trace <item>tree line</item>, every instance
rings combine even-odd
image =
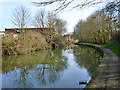
[[[119,11],[120,13],[119,8],[120,2],[109,2],[103,9],[95,12],[95,13],[88,17],[89,18],[85,21],[80,20],[75,27],[74,30],[73,36],[74,38],[79,40],[80,41],[87,41],[101,44],[105,43],[109,43],[120,44],[120,39],[119,41],[120,36],[119,21]]]
[[[12,21],[13,24],[17,27],[21,29],[26,28],[29,26],[33,26],[37,28],[50,28],[54,29],[57,34],[61,35],[65,33],[66,31],[66,23],[67,25],[66,21],[63,20],[58,17],[57,15],[53,14],[53,12],[48,11],[48,12],[44,10],[41,10],[37,11],[37,12],[33,18],[31,15],[30,9],[26,7],[23,5],[20,6],[14,9],[11,21]],[[22,32],[24,31],[23,29]]]

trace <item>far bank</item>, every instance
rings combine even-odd
[[[2,38],[3,39],[2,42],[2,51],[3,55],[21,55],[30,53],[34,54],[36,52],[34,51],[42,50],[51,49],[62,48],[66,46],[71,44],[71,40],[70,42],[68,38],[62,35],[57,34],[53,29],[49,28],[28,28],[26,29],[21,29],[23,30],[17,29],[6,29],[6,31]]]

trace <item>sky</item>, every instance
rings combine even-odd
[[[21,5],[23,5],[29,8],[30,8],[32,16],[33,18],[34,16],[38,10],[45,9],[43,10],[49,11],[47,10],[51,11],[55,9],[56,7],[56,5],[51,5],[44,7],[38,7],[30,3],[30,0],[0,0],[0,30],[5,30],[5,28],[15,28],[14,24],[11,21],[12,14],[15,8]],[[73,32],[75,25],[81,20],[86,20],[88,17],[89,16],[97,10],[103,7],[106,4],[100,4],[102,5],[98,5],[93,7],[89,7],[81,9],[74,9],[70,11],[69,12],[69,8],[73,6],[70,6],[64,10],[60,12],[57,14],[59,18],[60,18],[66,21],[67,23],[67,32],[69,33]],[[32,27],[34,26],[29,26]]]

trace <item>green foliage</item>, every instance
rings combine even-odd
[[[79,21],[79,22],[75,27],[74,31],[73,36],[75,39],[79,39],[79,41],[87,41],[96,43],[101,44],[109,43],[114,44],[119,44],[120,46],[120,30],[118,29],[119,23],[118,25],[119,20],[118,22],[118,17],[115,13],[115,12],[117,13],[116,9],[114,8],[118,8],[117,6],[109,8],[108,9],[109,3],[104,9],[96,12],[92,15],[89,17],[88,18],[86,21]],[[113,6],[116,4],[114,3],[110,3],[111,6]]]
[[[93,48],[82,46],[78,47],[80,48],[74,47],[74,53],[76,60],[75,60],[78,64],[79,65],[82,67],[84,67],[89,71],[89,75],[92,75],[94,77],[98,74],[99,70],[98,68],[101,63],[103,62],[103,58],[99,52]]]
[[[84,21],[81,21],[76,25],[74,35],[75,36],[81,41],[87,41],[97,43],[107,43],[111,40],[112,34],[113,33],[111,33],[114,27],[112,27],[110,26],[114,24],[113,22],[112,24],[110,17],[106,16],[104,13],[98,12],[88,18],[88,20],[83,22]]]
[[[120,56],[120,46],[116,45],[111,44],[113,45],[103,44],[101,46],[109,49],[117,55]]]

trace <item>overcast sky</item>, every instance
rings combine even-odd
[[[31,0],[26,0],[28,1],[24,0],[0,0],[0,30],[5,30],[5,28],[15,28],[15,27],[11,21],[12,13],[16,7],[21,5],[21,4],[26,6],[27,7],[31,9],[32,15],[33,17],[39,9],[45,9],[47,12],[47,10],[51,11],[57,7],[55,5],[51,5],[44,7],[38,7],[33,5],[29,2],[27,2]],[[82,9],[74,9],[70,11],[69,10],[70,7],[73,7],[71,6],[70,6],[64,10],[65,11],[61,11],[59,14],[58,12],[58,16],[64,20],[68,21],[67,22],[67,32],[73,32],[74,27],[80,19],[81,20],[86,20],[88,16],[89,16],[97,10],[103,7],[104,7],[105,4],[100,4],[102,5],[98,5],[93,7],[88,7],[81,10]],[[34,26],[29,26],[32,27]]]

